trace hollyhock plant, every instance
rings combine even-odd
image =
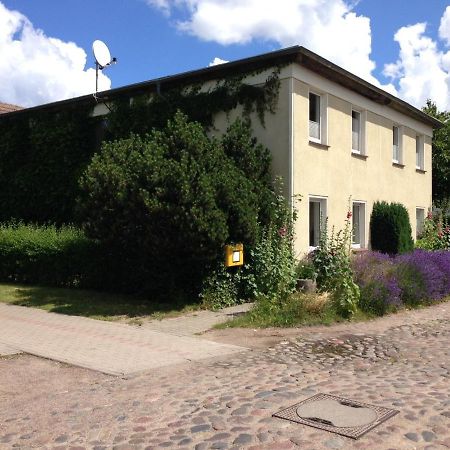
[[[438,250],[443,249],[450,250],[450,227],[447,219],[444,219],[443,214],[436,215],[434,218],[431,212],[429,212],[423,224],[423,231],[416,243],[416,247],[428,250]]]

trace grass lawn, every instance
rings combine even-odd
[[[139,324],[141,319],[150,318],[160,319],[164,317],[176,316],[185,312],[192,311],[200,308],[199,304],[174,304],[156,303],[149,300],[129,296],[88,290],[44,287],[0,283],[0,302],[23,306],[39,308],[48,311],[62,314],[83,316],[107,321],[120,320],[127,320],[131,323]]]
[[[292,327],[318,325],[330,325],[334,323],[351,321],[354,322],[365,321],[380,317],[372,313],[365,312],[358,309],[354,315],[350,318],[346,319],[340,316],[331,305],[327,294],[310,294],[294,293],[283,303],[275,306],[269,302],[264,301],[256,304],[254,308],[245,314],[224,323],[217,324],[214,328],[224,329],[225,328],[256,328],[279,327]],[[450,302],[450,295],[440,300],[413,306],[408,306],[404,309],[421,309],[433,304],[446,302]]]
[[[306,294],[296,293],[289,296],[289,299],[282,304],[277,306],[264,301],[257,304],[252,310],[245,314],[227,322],[216,325],[215,328],[230,328],[245,327],[256,328],[279,327],[291,327],[315,325],[329,325],[335,323],[348,321],[337,314],[334,308],[332,308],[327,294]],[[367,320],[373,317],[373,316],[358,310],[350,320],[357,321]]]

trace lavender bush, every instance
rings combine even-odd
[[[380,315],[405,305],[416,305],[436,301],[450,295],[450,251],[436,251],[416,250],[409,253],[392,257],[376,252],[369,252],[353,257],[352,266],[356,282],[360,288],[361,293],[360,304],[361,309]]]
[[[401,297],[401,290],[396,275],[396,267],[393,259],[389,255],[376,252],[368,252],[354,257],[352,263],[356,283],[360,288],[360,301],[359,305],[362,310],[380,315],[396,309],[402,304]]]
[[[438,300],[450,294],[450,252],[446,251],[436,251],[416,250],[408,254],[401,255],[396,258],[397,271],[403,293],[403,302],[406,304],[417,304],[428,301]]]

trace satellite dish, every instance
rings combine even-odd
[[[101,70],[110,64],[112,60],[110,52],[107,46],[104,42],[96,39],[93,43],[92,48],[95,59]]]
[[[96,84],[95,97],[98,91],[98,71],[101,71],[113,64],[117,63],[117,58],[113,57],[113,59],[107,46],[104,42],[96,39],[93,43],[92,48],[95,60],[96,60]]]

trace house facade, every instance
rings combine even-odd
[[[252,122],[256,137],[272,151],[274,175],[282,176],[285,181],[286,194],[291,198],[301,198],[295,205],[299,215],[296,224],[296,253],[300,257],[318,245],[321,221],[328,217],[328,226],[342,229],[349,214],[353,230],[353,248],[370,248],[369,223],[373,205],[376,201],[399,202],[407,208],[414,238],[421,232],[424,220],[432,203],[432,139],[433,127],[439,127],[439,122],[413,107],[299,46],[298,58],[281,69],[278,107],[274,116],[268,115],[265,128],[256,121]],[[219,129],[224,130],[229,119],[224,115],[216,120]],[[266,74],[261,73],[255,83],[261,82]]]
[[[87,105],[95,116],[107,116],[115,100],[124,98],[131,103],[140,96],[162,95],[170,89],[192,85],[201,86],[206,90],[227,77],[240,76],[245,84],[262,85],[277,69],[279,84],[276,108],[273,113],[266,112],[264,125],[253,112],[252,125],[254,134],[260,142],[271,150],[273,175],[283,177],[287,198],[302,198],[294,204],[298,212],[295,249],[299,258],[318,245],[321,221],[328,217],[328,226],[342,229],[350,211],[353,230],[353,247],[365,249],[370,246],[369,223],[374,201],[398,202],[407,207],[414,237],[419,233],[432,201],[432,162],[431,147],[433,128],[441,126],[440,122],[412,106],[302,47],[297,46],[262,55],[181,74],[144,82],[78,98],[8,113],[3,115],[12,117],[24,114],[39,114],[42,110],[53,111]],[[216,114],[211,133],[223,133],[234,118],[242,114],[242,108],[238,106],[235,110]]]

